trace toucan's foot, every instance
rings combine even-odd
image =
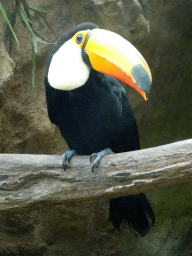
[[[70,164],[70,162],[73,156],[77,154],[75,150],[69,150],[71,151],[67,151],[63,154],[62,159],[62,164],[65,171],[66,171],[67,167],[67,163]]]
[[[92,167],[92,171],[93,173],[96,167],[97,167],[99,162],[100,162],[101,158],[107,154],[114,154],[114,152],[109,148],[107,148],[103,150],[102,151],[97,153],[93,153],[90,157],[90,162],[93,163]]]

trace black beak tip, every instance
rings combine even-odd
[[[145,90],[144,93],[145,91],[146,100],[148,100],[150,92],[150,90],[148,91]]]

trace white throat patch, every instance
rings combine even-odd
[[[89,77],[90,72],[90,68],[85,64],[82,58],[81,49],[82,51],[81,47],[78,46],[70,39],[59,48],[57,52],[53,55],[49,68],[48,73],[48,81],[51,86],[56,89],[64,90],[69,91],[79,87],[85,84]]]

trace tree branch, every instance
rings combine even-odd
[[[107,155],[102,159],[94,173],[91,172],[91,164],[89,160],[89,156],[74,156],[66,172],[62,169],[61,156],[55,155],[41,155],[19,154],[0,154],[0,209],[6,209],[4,208],[23,206],[27,204],[44,200],[62,200],[75,198],[99,196],[104,195],[110,197],[132,194],[143,192],[178,182],[188,182],[192,177],[192,139],[157,147],[124,153]]]

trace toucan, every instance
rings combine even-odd
[[[64,35],[50,55],[47,62],[45,80],[46,95],[48,114],[51,122],[59,127],[61,133],[68,145],[70,150],[64,153],[62,157],[63,166],[65,170],[71,159],[75,155],[90,155],[90,160],[92,163],[92,170],[94,173],[100,160],[104,155],[117,153],[131,151],[140,149],[139,135],[135,119],[129,103],[124,87],[118,82],[121,81],[137,90],[146,100],[149,95],[152,82],[152,78],[150,70],[145,60],[136,48],[129,42],[121,36],[116,33],[107,30],[101,29],[95,24],[87,22],[77,25]],[[112,223],[115,229],[120,229],[122,222],[127,222],[131,228],[135,230],[136,234],[143,236],[147,234],[151,225],[155,223],[155,217],[152,209],[144,193],[126,196],[111,199],[109,206],[109,219]]]

